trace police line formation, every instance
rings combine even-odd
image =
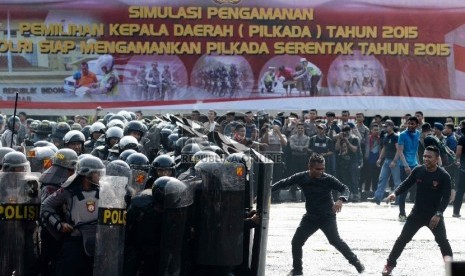
[[[19,135],[24,127],[18,117],[9,117],[2,135],[0,153],[0,234],[2,241],[0,248],[0,275],[235,275],[265,275],[265,262],[271,191],[271,182],[282,179],[284,134],[274,138],[266,133],[278,133],[291,124],[292,116],[273,119],[266,112],[252,113],[230,112],[216,119],[216,111],[210,110],[207,117],[194,110],[190,116],[172,115],[155,116],[153,120],[143,119],[128,111],[107,114],[90,125],[85,125],[29,120],[25,136]],[[361,274],[365,268],[354,254],[349,261]],[[346,185],[339,198],[347,202],[349,193]],[[300,158],[298,170],[306,171],[307,161]],[[302,275],[301,271],[296,271],[294,255],[294,268],[289,275]],[[328,130],[318,122],[315,128]],[[297,123],[294,131],[299,132],[301,124]]]

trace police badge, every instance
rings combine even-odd
[[[95,210],[95,201],[87,201],[86,204],[88,212],[93,213]]]

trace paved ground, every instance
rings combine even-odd
[[[385,262],[395,240],[399,235],[404,223],[397,222],[398,207],[385,204],[378,206],[373,203],[348,203],[343,206],[342,212],[338,214],[338,226],[341,237],[353,250],[364,264],[366,268],[364,275],[380,275]],[[304,203],[290,203],[272,204],[268,241],[267,264],[266,276],[282,276],[287,274],[292,267],[291,240],[305,210]],[[432,234],[428,228],[424,227],[416,235],[403,252],[394,271],[393,275],[404,275],[408,276],[423,275],[441,276],[446,274],[441,254]],[[337,250],[329,244],[322,232],[319,231],[310,237],[303,248],[304,254],[304,275],[320,276],[329,275],[359,275],[353,266],[349,264]],[[447,232],[453,251],[455,260],[465,260],[465,218],[452,218],[452,209],[450,205],[445,214]],[[407,214],[413,205],[407,204]]]

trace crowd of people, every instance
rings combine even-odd
[[[219,117],[215,110],[209,110],[205,116],[196,110],[186,114],[159,114],[151,118],[144,117],[142,111],[109,113],[99,117],[99,107],[94,118],[75,116],[73,120],[56,122],[29,118],[25,112],[19,112],[17,117],[0,117],[0,126],[2,130],[0,155],[4,172],[27,172],[27,161],[34,171],[40,172],[41,206],[40,212],[42,253],[40,259],[41,275],[92,275],[93,259],[83,244],[84,234],[80,227],[94,224],[99,197],[99,182],[104,173],[109,174],[108,166],[117,166],[117,172],[130,171],[138,173],[129,177],[137,184],[124,197],[128,207],[126,222],[127,236],[124,255],[125,275],[148,275],[160,269],[158,262],[150,262],[160,254],[160,241],[153,235],[161,231],[160,217],[163,210],[163,192],[169,183],[179,188],[188,183],[199,181],[197,166],[201,159],[218,160],[231,156],[233,152],[248,153],[252,148],[273,162],[273,202],[281,202],[280,189],[289,188],[292,201],[307,200],[307,209],[337,213],[343,201],[358,202],[366,200],[379,204],[384,200],[395,200],[399,207],[399,221],[407,221],[405,202],[414,199],[415,191],[406,192],[415,186],[409,175],[420,173],[415,168],[425,160],[425,165],[432,166],[430,161],[438,154],[437,162],[451,178],[451,190],[446,206],[441,202],[441,215],[448,203],[453,203],[453,217],[459,217],[465,187],[460,179],[464,179],[465,163],[462,159],[462,149],[465,142],[465,120],[456,126],[453,118],[448,117],[445,122],[426,123],[422,111],[417,111],[413,116],[406,114],[398,126],[387,116],[377,115],[368,123],[363,113],[357,113],[354,118],[347,109],[338,116],[331,111],[322,116],[314,109],[288,113],[280,112],[273,116],[264,111],[228,112]],[[312,224],[313,217],[304,218],[293,240],[294,271],[290,275],[300,275],[302,267],[301,247],[310,234],[320,228],[328,232],[327,237],[361,273],[365,269],[357,257],[339,237],[335,220],[328,224]],[[326,209],[316,203],[326,196],[307,189],[301,182],[307,180],[307,169],[310,177],[331,182],[324,192],[332,189],[342,194],[331,196],[338,200],[332,208]],[[185,270],[175,275],[187,275],[190,268],[199,275],[230,275],[239,268],[230,264],[219,266],[197,265],[193,262],[181,265]],[[394,248],[385,268],[390,274],[402,249],[414,233],[410,230]],[[260,222],[259,214],[251,212],[244,219],[244,228],[256,227]],[[445,257],[452,255],[444,240],[440,247]],[[444,224],[435,219],[433,228],[439,225],[439,235],[445,234]],[[42,162],[31,163],[34,158],[50,159],[52,163]],[[425,224],[423,220],[408,227],[417,229]],[[402,181],[410,183],[399,186]]]

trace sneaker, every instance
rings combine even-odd
[[[383,272],[382,270],[382,275],[385,276],[393,275],[391,273],[394,268],[395,267],[387,264],[384,266]]]
[[[462,215],[458,214],[455,213],[451,216],[455,218],[460,218],[461,216]]]
[[[399,222],[406,222],[407,218],[405,215],[399,214],[398,218]]]
[[[293,269],[286,275],[289,276],[303,276],[303,275],[302,271],[297,271]]]
[[[363,273],[365,269],[364,265],[359,261],[361,260],[358,260],[354,263],[353,264],[354,266],[358,272],[359,273]]]
[[[372,198],[367,198],[367,201],[375,203],[378,205],[380,205],[380,200],[374,197],[370,197]]]

